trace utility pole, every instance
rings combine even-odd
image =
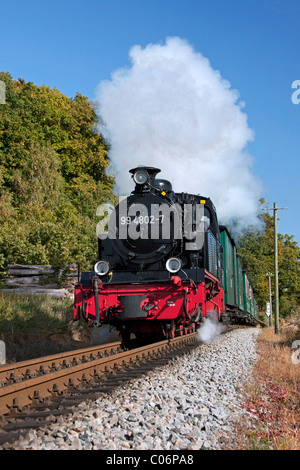
[[[273,326],[272,315],[272,299],[271,282],[271,276],[273,276],[273,273],[269,272],[264,275],[269,277],[269,295],[270,311],[270,324],[271,328]]]
[[[287,209],[286,207],[282,208],[278,208],[276,202],[274,202],[274,204],[273,208],[261,209],[268,211],[273,210],[274,212],[274,289],[275,311],[275,334],[279,334],[279,304],[278,281],[278,247],[277,224],[277,210]]]

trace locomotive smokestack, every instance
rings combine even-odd
[[[147,192],[151,191],[154,187],[155,177],[161,170],[157,168],[146,166],[139,166],[135,168],[130,170],[129,170],[136,185],[135,188],[134,193],[138,193]]]

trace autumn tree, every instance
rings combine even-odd
[[[269,300],[269,291],[268,278],[265,273],[271,272],[274,273],[274,218],[267,213],[260,216],[263,222],[263,229],[249,231],[237,240],[238,249],[238,253],[242,260],[243,267],[246,271],[253,289],[261,311],[266,312],[266,304]],[[293,236],[279,234],[278,235],[278,259],[279,281],[279,301],[280,315],[285,316],[289,315],[295,307],[299,305],[300,297],[300,249]],[[272,294],[274,294],[274,280],[272,277]]]
[[[1,72],[0,79],[6,83],[6,103],[0,106],[0,221],[1,225],[0,242],[0,270],[5,271],[8,263],[60,264],[80,261],[86,268],[90,268],[96,256],[97,245],[96,232],[96,209],[99,204],[112,197],[113,180],[106,175],[105,171],[108,165],[107,146],[101,135],[96,131],[97,117],[94,108],[87,98],[77,93],[73,99],[66,96],[55,88],[51,89],[44,85],[39,87],[30,82],[26,83],[21,79],[16,81],[7,73]]]

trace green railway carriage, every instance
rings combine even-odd
[[[236,254],[236,248],[235,243],[231,236],[226,227],[221,226],[221,243],[223,250],[223,277],[225,297],[225,304],[227,305],[236,306],[238,293],[237,292],[237,277]]]
[[[254,300],[255,316],[256,319],[260,318],[259,317],[259,311],[257,302]]]
[[[251,294],[250,292],[251,300],[250,309],[251,309],[250,313],[254,318],[258,319],[258,306],[255,300],[254,294],[252,288],[251,289]]]
[[[257,305],[254,298],[253,291],[245,271],[243,271],[240,258],[237,254],[236,245],[231,235],[226,227],[222,225],[220,227],[221,243],[223,251],[223,275],[224,297],[226,307],[226,311],[224,318],[228,317],[232,320],[236,321],[239,319],[248,322],[250,317],[258,318],[258,314]]]
[[[238,255],[236,256],[237,276],[237,290],[238,294],[237,301],[237,305],[240,310],[243,310],[244,308],[244,300],[243,281],[243,274],[241,261]]]
[[[252,290],[250,286],[248,278],[245,272],[243,272],[243,310],[248,313],[251,313],[251,302],[250,289]]]

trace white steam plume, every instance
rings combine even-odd
[[[221,77],[220,73],[212,68],[208,60],[199,53],[195,52],[187,42],[177,37],[172,37],[167,39],[165,44],[151,44],[143,49],[139,46],[134,46],[130,51],[131,67],[114,72],[110,81],[101,82],[97,90],[100,117],[105,124],[99,129],[111,144],[110,155],[111,169],[116,178],[116,193],[127,195],[134,188],[128,170],[139,165],[147,165],[159,167],[162,171],[158,176],[170,180],[176,192],[187,192],[210,197],[215,204],[220,221],[226,224],[233,218],[238,219],[240,227],[244,227],[257,222],[256,214],[261,190],[260,182],[250,173],[253,160],[246,150],[246,146],[253,138],[253,131],[248,127],[246,114],[242,110],[242,104],[238,103],[239,96],[237,91],[231,89],[229,83]]]
[[[202,323],[200,328],[197,332],[197,339],[202,342],[207,343],[213,342],[221,333],[222,329],[221,325],[218,321],[214,321],[208,318],[203,318],[203,323]]]

